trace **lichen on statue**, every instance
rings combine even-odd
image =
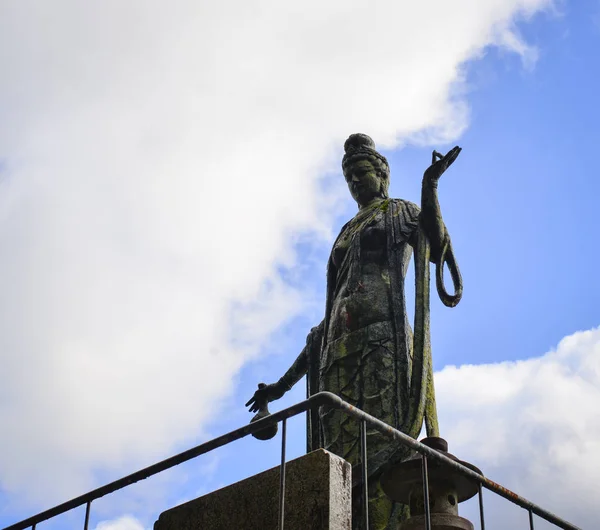
[[[265,403],[279,398],[307,373],[307,395],[322,391],[332,392],[351,404],[415,438],[425,422],[428,436],[439,436],[438,431],[429,336],[429,261],[436,263],[438,292],[445,305],[456,305],[460,299],[462,285],[437,198],[437,180],[458,155],[460,148],[456,147],[444,157],[437,155],[424,175],[420,208],[412,202],[388,197],[390,172],[387,160],[377,151],[371,138],[363,134],[353,134],[345,142],[342,169],[351,194],[360,210],[341,230],[333,246],[327,265],[327,287],[324,320],[309,333],[306,345],[294,363],[278,382],[258,390],[249,402],[252,410],[258,410]],[[369,516],[371,529],[394,529],[407,515],[406,507],[392,503],[381,491],[378,480],[386,464],[406,458],[409,452],[402,446],[374,430],[367,430],[369,481]],[[354,464],[358,464],[360,451],[358,422],[335,409],[314,412],[308,417],[307,450],[323,447]],[[407,319],[404,283],[413,250],[415,254],[415,274],[416,284],[414,333]],[[448,263],[455,286],[455,296],[449,296],[444,290],[442,272],[444,263]],[[354,516],[354,527],[359,528],[360,517]],[[360,506],[355,497],[353,509],[358,513]]]

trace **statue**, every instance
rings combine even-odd
[[[345,141],[342,167],[351,195],[360,207],[356,216],[344,225],[333,246],[327,268],[326,310],[323,321],[310,331],[305,347],[291,367],[278,382],[261,386],[247,404],[252,412],[264,409],[268,403],[279,398],[306,374],[308,396],[320,391],[330,391],[346,401],[416,439],[425,421],[427,436],[439,436],[433,381],[429,324],[429,262],[436,264],[436,283],[439,296],[445,305],[454,307],[462,296],[462,283],[448,234],[442,219],[437,193],[438,180],[462,151],[457,145],[444,156],[434,151],[431,164],[424,174],[422,187],[421,208],[404,199],[390,199],[388,195],[390,171],[386,158],[376,151],[374,141],[365,134],[353,134]],[[377,432],[369,430],[367,434],[370,527],[374,530],[394,529],[407,515],[405,506],[393,503],[383,494],[378,479],[387,464],[408,458],[409,451]],[[307,429],[307,451],[323,447],[357,465],[360,455],[358,422],[334,410],[320,410],[309,415]],[[415,252],[416,291],[414,332],[410,327],[406,313],[404,280],[413,248]],[[450,296],[445,290],[443,278],[444,265],[448,265],[456,293]]]

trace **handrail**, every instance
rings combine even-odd
[[[397,430],[378,419],[349,404],[330,392],[319,392],[308,399],[254,422],[196,446],[68,501],[4,528],[4,530],[23,530],[34,527],[39,523],[86,504],[86,529],[89,516],[89,506],[92,501],[185,462],[286,419],[320,406],[328,406],[339,409],[350,415],[369,424],[380,432],[388,435],[421,454],[453,469],[491,491],[503,497],[564,530],[581,530],[580,528],[560,518],[554,514],[481,475]]]

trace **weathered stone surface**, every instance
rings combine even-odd
[[[445,513],[432,513],[430,520],[432,530],[474,530],[474,527],[472,523],[466,519],[459,516]],[[400,525],[400,530],[425,530],[426,528],[425,516],[422,515],[412,517]]]
[[[285,530],[351,530],[351,466],[347,461],[321,449],[287,463],[286,469]],[[154,526],[154,530],[275,530],[278,526],[278,517],[280,469],[276,467],[174,508],[162,513]]]
[[[414,438],[418,436],[425,420],[427,436],[439,436],[433,379],[430,332],[430,263],[435,263],[437,292],[442,302],[451,308],[458,304],[462,295],[462,281],[448,231],[443,221],[438,198],[438,181],[462,151],[457,145],[445,155],[433,151],[431,164],[424,172],[421,189],[421,208],[408,200],[389,198],[390,167],[385,157],[377,151],[374,141],[366,134],[352,134],[345,143],[342,170],[351,195],[357,203],[359,211],[342,229],[333,246],[327,266],[324,320],[310,331],[304,349],[279,381],[266,385],[262,384],[247,403],[251,411],[266,415],[266,404],[281,397],[307,374],[307,396],[326,390]],[[400,462],[411,454],[403,445],[390,442],[390,438],[371,428],[367,433],[367,448],[369,480],[369,509],[371,530],[395,530],[408,513],[403,506],[388,499],[378,486],[378,478],[390,462]],[[322,408],[308,413],[307,446],[309,450],[324,448],[355,465],[359,463],[359,424],[339,411]],[[415,278],[414,325],[412,330],[407,317],[405,280],[413,249]],[[443,275],[445,266],[450,273],[455,292],[452,296],[446,291]]]
[[[473,530],[473,523],[458,515],[458,504],[475,496],[479,490],[477,482],[459,473],[455,469],[430,458],[428,462],[428,504],[430,511],[431,530]],[[388,468],[381,478],[382,489],[390,498],[398,502],[408,504],[411,517],[400,525],[399,530],[422,530],[426,529],[425,501],[422,472],[422,456],[416,453],[411,458]],[[431,437],[420,440],[423,444],[437,451],[442,455],[480,474],[480,470],[471,464],[460,460],[455,456],[448,452],[448,443],[440,437]]]

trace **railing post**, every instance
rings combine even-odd
[[[425,526],[426,530],[431,530],[430,506],[429,501],[429,488],[428,479],[427,458],[424,453],[422,456],[422,469],[423,491],[424,512],[425,518]]]
[[[479,493],[478,491],[479,504],[480,520],[480,524],[481,530],[485,530],[484,512],[483,501],[483,490],[480,482],[478,485]]]
[[[84,524],[84,530],[88,530],[89,521],[91,505],[91,501],[88,501],[86,505],[85,519]]]
[[[427,463],[425,455],[453,469],[462,475],[480,484],[480,506],[481,528],[484,530],[482,487],[487,489],[528,511],[529,516],[530,530],[534,529],[533,514],[565,530],[580,530],[580,528],[560,518],[554,514],[466,467],[446,457],[378,419],[347,403],[337,396],[328,392],[319,392],[308,399],[272,415],[203,443],[75,498],[4,528],[4,530],[36,530],[36,525],[85,504],[86,508],[85,530],[88,529],[91,502],[139,481],[145,479],[263,429],[280,421],[283,421],[282,444],[282,457],[280,493],[280,528],[283,529],[284,518],[285,472],[286,419],[308,410],[312,410],[324,405],[336,408],[361,422],[362,468],[364,480],[363,494],[365,506],[365,521],[368,525],[368,497],[366,424],[383,434],[389,435],[405,446],[423,455],[424,495],[428,501],[429,493],[427,477]],[[427,528],[431,528],[429,502],[426,502]]]
[[[363,518],[364,530],[368,530],[369,526],[368,485],[367,451],[367,422],[363,419],[360,424],[361,446],[361,458],[362,478],[363,482],[362,486],[363,508]]]
[[[282,419],[282,441],[281,454],[280,477],[279,502],[279,522],[278,526],[279,530],[283,530],[284,528],[285,493],[286,479],[286,434],[287,426],[286,419]]]

